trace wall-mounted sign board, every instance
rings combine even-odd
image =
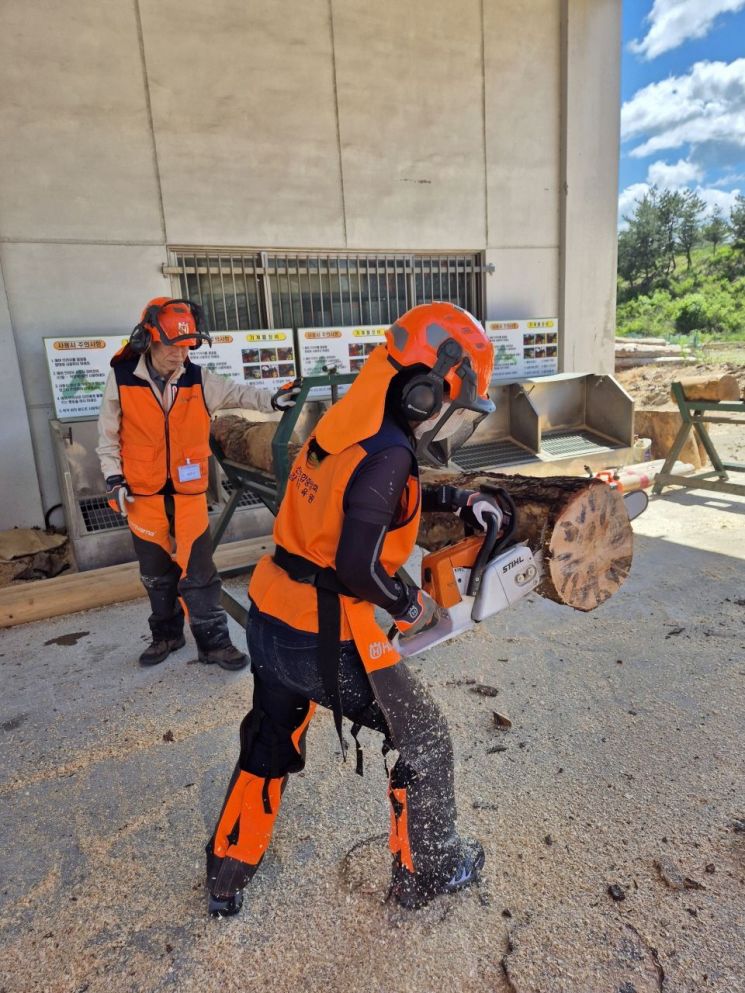
[[[98,416],[112,357],[127,340],[127,336],[117,335],[98,336],[52,337],[44,339],[45,350],[57,419],[64,420]],[[211,347],[205,344],[190,354],[195,363],[217,374],[265,389],[274,391],[297,376],[296,354],[292,329],[261,329],[254,331],[226,332],[213,335]]]

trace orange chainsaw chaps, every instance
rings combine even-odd
[[[411,872],[415,871],[412,857],[408,831],[408,816],[407,793],[406,788],[389,788],[389,798],[391,806],[390,821],[389,847],[393,855],[398,854],[402,866]]]
[[[422,562],[423,589],[443,608],[450,608],[461,602],[462,597],[457,585],[454,569],[459,568],[469,569],[474,566],[485,537],[481,535],[466,538],[453,545],[447,546],[426,556]]]
[[[241,771],[233,786],[216,829],[213,846],[214,854],[220,858],[228,857],[252,866],[258,866],[268,847],[281,801],[283,781],[281,777],[269,779],[267,789],[270,810],[266,809],[264,801],[265,778]]]
[[[292,732],[291,737],[292,743],[298,754],[304,759],[305,757],[305,736],[316,709],[316,703],[311,701],[309,704],[308,711],[301,724]]]

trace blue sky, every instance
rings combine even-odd
[[[622,112],[619,190],[619,214],[628,213],[634,202],[654,182],[661,188],[695,188],[711,209],[718,203],[727,215],[737,192],[745,193],[745,0],[623,0]]]

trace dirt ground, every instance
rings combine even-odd
[[[743,388],[745,388],[745,344],[741,349],[732,349],[725,353],[712,352],[700,362],[694,365],[670,363],[657,366],[652,364],[616,371],[615,377],[640,407],[676,407],[670,395],[670,384],[677,379],[687,376],[732,374],[737,378]]]
[[[214,922],[205,916],[202,849],[220,805],[237,750],[237,729],[251,699],[251,676],[197,665],[193,643],[150,671],[135,664],[144,639],[146,609],[139,601],[7,630],[0,637],[0,992],[7,993],[215,993],[304,990],[348,993],[745,993],[745,498],[668,490],[635,523],[635,556],[630,578],[618,594],[592,614],[580,614],[535,596],[411,664],[445,711],[454,740],[460,829],[482,840],[488,856],[481,887],[407,914],[387,902],[385,774],[374,735],[362,733],[367,768],[363,780],[340,761],[331,718],[322,711],[310,726],[308,768],[290,781],[272,845],[237,918]],[[512,718],[510,731],[494,727],[495,709]],[[230,580],[232,592],[245,598],[245,579]]]
[[[297,993],[298,989],[339,993],[745,993],[745,498],[669,489],[635,522],[635,552],[630,578],[618,594],[596,611],[583,615],[535,596],[411,664],[447,716],[454,742],[460,830],[483,841],[488,859],[480,886],[416,912],[402,912],[387,900],[385,772],[375,736],[364,731],[365,777],[341,763],[331,718],[321,711],[309,729],[307,770],[291,778],[272,845],[237,918],[216,922],[205,917],[202,854],[236,756],[238,725],[251,700],[251,676],[198,665],[192,642],[160,666],[140,670],[135,660],[145,640],[145,606],[134,602],[0,631],[0,993]],[[745,461],[745,431],[718,427],[713,432],[722,456]],[[494,710],[510,716],[511,730],[495,728]],[[233,594],[245,599],[245,578],[228,581]]]

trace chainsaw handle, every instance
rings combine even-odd
[[[467,591],[467,596],[475,596],[478,592],[485,569],[491,559],[498,544],[499,527],[497,517],[493,514],[485,515],[486,525],[485,536],[470,575]]]
[[[507,510],[509,514],[509,523],[500,540],[496,516],[491,514],[485,515],[486,525],[486,532],[484,540],[470,575],[467,591],[467,595],[474,596],[478,593],[486,566],[502,549],[512,541],[517,527],[516,506],[510,494],[500,487],[498,493],[500,501],[507,505]]]

